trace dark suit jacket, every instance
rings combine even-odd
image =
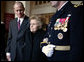
[[[41,43],[45,34],[45,30],[44,32],[41,28],[41,30],[39,30],[35,33],[29,33],[30,32],[26,30],[25,34],[24,38],[25,36],[25,41],[27,45],[26,44],[27,47],[23,49],[27,49],[23,51],[26,51],[25,55],[26,54],[25,58],[26,57],[25,61],[39,61],[43,59],[44,60],[46,60],[46,57],[42,55],[40,48],[40,41]],[[28,35],[30,34],[30,36]]]
[[[6,52],[10,52],[11,54],[11,60],[14,61],[16,57],[17,60],[22,60],[22,49],[24,48],[25,44],[24,39],[22,38],[24,33],[27,27],[28,28],[29,27],[29,23],[28,18],[26,15],[23,21],[19,31],[18,32],[17,22],[17,18],[11,21],[9,27],[9,32],[7,45]],[[16,56],[17,54],[17,58]],[[19,57],[19,58],[18,59],[18,57]]]

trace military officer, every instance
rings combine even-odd
[[[49,61],[77,61],[82,60],[82,55],[83,45],[82,41],[83,43],[83,6],[81,4],[77,5],[78,4],[73,5],[70,1],[50,1],[52,6],[56,8],[57,8],[57,10],[56,14],[53,15],[51,19],[49,24],[48,25],[47,32],[44,39],[43,38],[43,42],[41,42],[41,45],[42,51],[47,57]]]

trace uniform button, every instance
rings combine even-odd
[[[51,35],[48,36],[51,37]]]

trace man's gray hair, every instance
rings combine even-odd
[[[19,5],[24,8],[24,6],[22,2],[15,2],[14,6],[15,8],[15,5]]]

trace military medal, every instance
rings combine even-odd
[[[57,30],[59,28],[55,27],[54,26],[54,30]]]
[[[61,25],[61,23],[58,23],[57,27],[60,27]]]
[[[58,33],[57,37],[59,38],[57,39],[61,39],[59,40],[63,39],[63,34],[62,33]]]
[[[54,25],[54,30],[58,30],[59,24],[59,20],[61,19],[57,19],[55,24]]]
[[[51,35],[48,36],[51,37]]]
[[[65,27],[61,27],[61,30],[65,29],[63,28]]]
[[[67,32],[67,30],[69,29],[65,28],[64,27],[63,32]]]
[[[67,28],[68,21],[71,15],[71,14],[66,15],[69,17],[63,18],[60,19],[60,18],[56,20],[56,23],[54,25],[54,30],[63,30],[63,32],[67,32],[68,29]]]
[[[55,21],[58,22],[59,22],[60,18]]]
[[[67,23],[65,23],[62,30],[64,31],[62,32],[67,32],[68,28],[67,30]]]

